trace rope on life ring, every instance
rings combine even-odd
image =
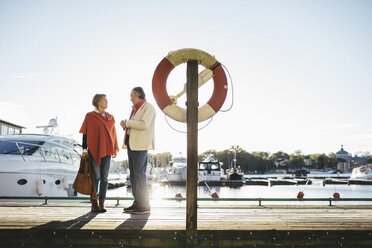
[[[200,87],[211,78],[213,78],[214,84],[214,89],[211,97],[206,104],[198,108],[198,122],[204,121],[210,118],[220,110],[226,98],[228,85],[227,84],[227,80],[225,72],[221,64],[211,55],[203,51],[196,49],[180,49],[169,54],[159,63],[154,73],[152,83],[152,88],[154,97],[160,109],[168,116],[174,120],[181,122],[186,123],[186,109],[177,105],[177,99],[186,92],[186,84],[183,90],[175,96],[169,96],[166,87],[167,80],[170,73],[176,66],[191,60],[197,60],[199,64],[207,68],[198,74],[198,87]]]

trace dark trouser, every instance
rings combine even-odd
[[[91,163],[93,175],[97,192],[99,199],[105,199],[108,186],[108,174],[110,166],[111,156],[106,156],[102,158],[101,157],[101,162],[100,166],[97,166],[96,162],[90,152],[89,152]]]
[[[149,192],[147,184],[146,173],[147,165],[148,151],[146,150],[140,151],[136,151],[130,150],[129,141],[127,145],[128,155],[128,160],[130,173],[130,177],[132,192],[134,199],[134,205],[147,208],[150,208],[149,197]]]

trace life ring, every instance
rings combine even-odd
[[[199,88],[202,81],[206,81],[213,77],[214,85],[214,89],[211,97],[208,102],[198,109],[198,122],[201,122],[210,118],[220,110],[226,98],[227,92],[227,80],[225,72],[220,63],[211,55],[203,51],[195,49],[181,49],[171,53],[162,60],[158,65],[154,73],[152,83],[152,88],[154,97],[160,109],[169,117],[177,121],[185,123],[186,121],[186,109],[181,107],[176,104],[175,97],[171,98],[167,92],[166,85],[169,74],[176,66],[191,60],[197,60],[199,64],[207,68],[199,74]]]

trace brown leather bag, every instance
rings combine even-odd
[[[78,172],[72,187],[77,192],[84,195],[90,195],[92,199],[97,199],[97,195],[90,163],[90,159],[88,154],[85,155],[81,157],[79,172],[78,170]]]

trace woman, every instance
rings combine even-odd
[[[95,110],[86,114],[84,121],[79,133],[83,133],[83,156],[90,156],[91,166],[92,168],[95,185],[98,192],[99,202],[99,206],[96,197],[91,196],[91,201],[92,203],[91,212],[105,212],[104,203],[108,186],[108,172],[110,167],[111,155],[114,159],[118,151],[119,151],[115,126],[115,122],[114,117],[105,111],[107,107],[107,99],[105,94],[96,94],[93,98],[92,103],[95,108]]]

